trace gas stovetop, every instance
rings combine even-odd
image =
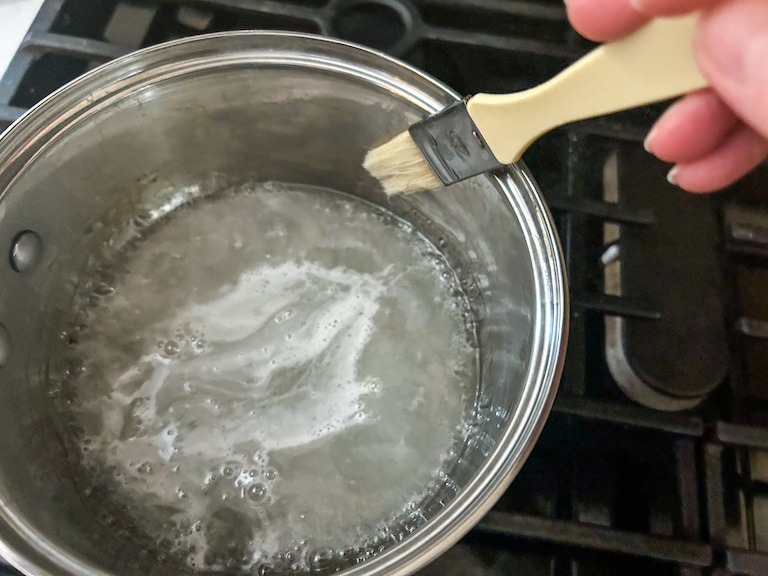
[[[421,574],[445,576],[641,574],[648,575],[768,574],[768,168],[764,167],[716,198],[688,195],[670,186],[664,178],[666,167],[644,152],[639,142],[663,107],[653,107],[569,126],[544,137],[524,157],[545,194],[557,222],[566,259],[572,299],[567,363],[554,411],[532,455],[506,494],[473,532]],[[544,81],[592,46],[570,29],[560,0],[47,0],[0,84],[0,130],[53,90],[91,68],[134,49],[193,34],[236,29],[284,29],[335,36],[380,49],[424,69],[462,93],[516,91]],[[0,573],[14,571],[0,563]]]

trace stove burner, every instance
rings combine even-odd
[[[410,34],[414,24],[413,12],[404,2],[395,0],[343,0],[332,5],[335,13],[331,21],[332,30],[335,35],[342,39],[366,45],[379,50],[400,53],[405,51],[405,44],[410,42],[406,36]]]
[[[728,345],[724,321],[722,272],[720,268],[719,233],[715,203],[709,196],[690,196],[665,181],[666,167],[639,148],[620,146],[612,166],[617,172],[615,177],[606,179],[605,199],[630,207],[645,208],[654,214],[654,224],[649,226],[624,226],[605,241],[618,249],[619,255],[616,261],[605,266],[605,283],[615,294],[641,297],[657,304],[658,311],[654,318],[606,317],[606,357],[610,371],[618,386],[633,400],[658,410],[681,410],[695,407],[725,379],[728,366]]]

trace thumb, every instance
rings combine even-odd
[[[699,25],[696,47],[697,61],[704,75],[721,98],[749,125],[764,137],[768,139],[768,3],[764,0],[729,0],[703,13]]]

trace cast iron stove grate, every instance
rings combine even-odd
[[[471,534],[422,573],[445,576],[519,576],[768,574],[768,288],[768,180],[765,168],[717,199],[687,196],[666,185],[664,167],[643,152],[639,144],[660,106],[577,124],[546,136],[524,157],[544,192],[557,221],[567,263],[572,299],[568,359],[554,411],[528,463],[499,503]],[[291,30],[337,36],[389,52],[433,74],[461,93],[515,91],[544,81],[592,46],[569,28],[561,0],[47,0],[0,83],[0,130],[53,90],[92,67],[137,48],[198,33],[247,28]],[[682,408],[706,398],[695,407],[675,413],[646,407]],[[0,573],[15,573],[9,566],[0,564]]]

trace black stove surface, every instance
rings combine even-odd
[[[553,210],[566,258],[572,300],[568,357],[555,408],[531,457],[497,506],[465,539],[421,573],[432,576],[515,576],[768,574],[768,169],[762,168],[724,194],[706,197],[688,195],[666,184],[665,167],[641,149],[642,137],[663,108],[657,106],[579,123],[544,136],[524,157]],[[380,49],[420,67],[462,93],[516,91],[543,82],[593,46],[570,29],[560,0],[47,0],[0,84],[0,130],[53,90],[91,68],[134,49],[193,34],[236,29],[286,29],[340,37]],[[0,563],[0,574],[14,572]]]

